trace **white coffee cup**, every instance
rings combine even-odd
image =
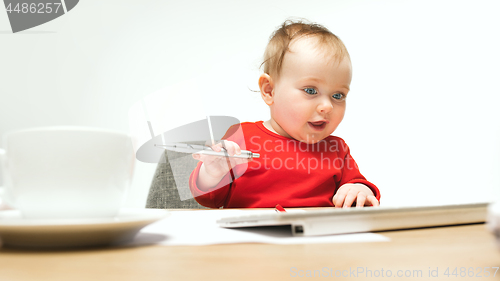
[[[25,218],[99,218],[115,216],[121,207],[132,179],[135,160],[131,139],[128,134],[101,129],[81,127],[47,127],[22,130],[8,133],[4,137],[4,145],[5,149],[0,156],[0,165],[3,176],[4,190],[3,198],[8,205],[21,211]]]

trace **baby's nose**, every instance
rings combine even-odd
[[[333,106],[330,101],[326,100],[322,100],[318,105],[317,108],[318,112],[326,113],[331,111],[333,108]]]

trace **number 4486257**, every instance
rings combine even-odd
[[[16,12],[17,13],[33,13],[57,13],[61,5],[61,3],[18,3],[13,7],[12,8],[12,3],[9,3],[6,8],[7,12],[10,13]]]
[[[470,268],[464,267],[457,267],[453,268],[447,267],[444,273],[445,276],[450,277],[495,277],[499,267],[475,267],[477,268],[469,267]]]

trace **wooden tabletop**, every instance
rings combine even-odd
[[[382,232],[379,233],[390,238],[389,242],[331,244],[276,245],[266,244],[239,244],[200,246],[164,246],[122,247],[59,251],[34,251],[7,249],[0,249],[0,279],[9,281],[34,280],[66,281],[73,280],[163,280],[296,280],[309,275],[322,279],[363,280],[428,280],[430,274],[438,277],[431,280],[500,280],[500,269],[493,278],[496,268],[500,266],[500,250],[495,243],[493,236],[487,231],[484,224]]]

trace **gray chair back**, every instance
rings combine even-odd
[[[146,208],[173,209],[208,209],[205,207],[200,205],[191,195],[188,186],[189,176],[196,166],[198,161],[192,158],[191,155],[169,151],[166,151],[159,164],[158,165],[152,181],[146,204]],[[176,184],[176,179],[180,184],[179,189]],[[181,196],[184,200],[181,200]]]

